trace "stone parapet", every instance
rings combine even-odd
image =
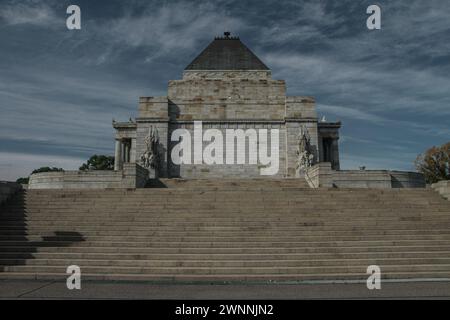
[[[286,106],[285,113],[285,119],[304,119],[311,118],[316,119],[317,115],[315,105],[315,100],[313,97],[301,96],[287,96],[285,102]]]
[[[341,171],[333,171],[333,186],[340,188],[391,188],[391,178],[388,171],[382,170],[345,170]]]
[[[139,97],[139,118],[151,118],[164,119],[168,119],[168,98],[164,96],[162,97]]]
[[[95,171],[75,171],[53,172],[38,173],[30,175],[29,189],[95,189],[118,188],[135,188],[144,187],[148,178],[148,171],[135,163],[123,163],[123,170],[115,171],[103,171],[99,170]]]
[[[305,175],[305,179],[312,188],[325,187],[350,188],[379,188],[383,189],[396,188],[425,188],[425,182],[422,174],[415,172],[380,170],[338,170],[336,171],[331,169],[331,164],[327,162],[323,162],[315,165],[308,169]]]
[[[443,180],[445,181],[440,181],[431,185],[432,188],[439,193],[445,198],[449,200],[450,200],[450,180]]]
[[[230,80],[235,79],[271,79],[271,70],[185,70],[183,73],[183,80],[202,79],[226,79]]]

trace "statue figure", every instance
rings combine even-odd
[[[156,127],[150,126],[149,129],[148,135],[145,137],[144,142],[146,146],[146,150],[142,154],[140,158],[143,167],[148,168],[156,169],[158,164],[158,152],[159,136],[158,131]]]
[[[299,142],[298,147],[296,152],[297,158],[297,162],[296,169],[300,171],[301,170],[303,171],[312,166],[314,157],[311,146],[310,141],[310,136],[308,131],[305,125],[302,125],[300,129],[299,137]]]

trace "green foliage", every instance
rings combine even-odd
[[[43,167],[33,170],[31,174],[46,172],[60,172],[65,171],[61,168],[51,167]],[[16,180],[17,183],[24,184],[28,184],[29,180],[29,177],[21,177]]]
[[[32,173],[32,174],[46,172],[61,172],[65,171],[61,168],[51,167],[41,167],[41,168],[33,170]]]
[[[450,142],[449,142],[441,146],[436,147],[434,146],[426,151],[425,153],[419,155],[416,160],[415,163],[417,170],[423,174],[427,183],[433,183],[437,182],[441,180],[450,180]]]
[[[113,170],[114,168],[114,157],[110,156],[100,155],[93,155],[90,159],[79,168],[79,170]]]
[[[29,177],[20,177],[22,178],[18,178],[16,181],[17,183],[22,184],[28,184],[29,180]]]

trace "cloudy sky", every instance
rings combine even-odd
[[[32,169],[46,165],[75,169],[93,154],[113,154],[114,143],[111,119],[124,120],[136,116],[138,96],[166,95],[167,80],[180,78],[184,68],[214,37],[228,30],[237,35],[271,68],[274,78],[287,80],[288,95],[310,95],[316,98],[319,114],[330,120],[342,120],[340,145],[343,168],[355,168],[364,164],[369,169],[381,168],[411,170],[416,156],[427,148],[450,141],[450,7],[447,0],[369,1],[289,1],[235,1],[61,0],[0,0],[0,180],[14,180],[20,176],[27,176]],[[82,14],[82,31],[69,31],[66,27],[66,7],[71,4],[80,5]],[[366,26],[366,9],[372,3],[382,7],[382,30],[369,31]]]

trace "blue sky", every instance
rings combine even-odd
[[[0,180],[14,180],[20,176],[26,176],[35,168],[46,165],[76,169],[92,154],[113,154],[114,143],[111,119],[124,120],[136,116],[138,97],[165,95],[168,80],[181,78],[182,70],[214,37],[228,30],[237,35],[270,67],[274,78],[287,80],[288,95],[310,95],[316,98],[319,115],[331,120],[342,120],[340,147],[342,168],[355,168],[364,164],[369,170],[378,168],[412,170],[415,157],[430,146],[450,141],[450,7],[445,0],[435,1],[264,1],[130,1],[0,0]],[[65,24],[66,9],[69,4],[79,4],[82,14],[82,31],[68,31]],[[366,9],[372,3],[382,7],[382,30],[369,32],[366,27]]]

